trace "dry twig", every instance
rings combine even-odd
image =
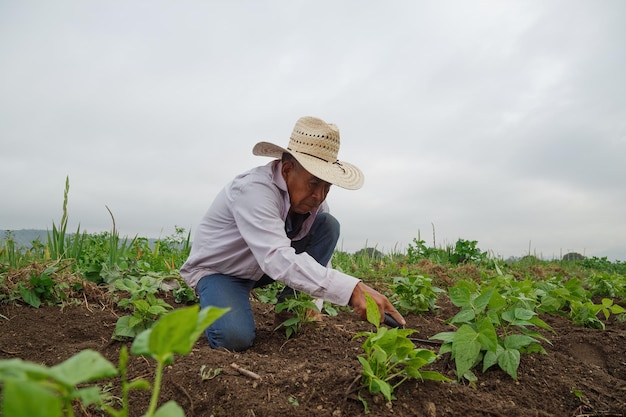
[[[253,379],[254,379],[258,380],[262,378],[257,374],[253,372],[243,368],[238,365],[234,363],[231,363],[231,367],[236,370],[240,373]]]

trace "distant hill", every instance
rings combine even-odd
[[[18,247],[31,248],[32,246],[32,242],[38,239],[40,243],[45,244],[47,243],[48,235],[48,230],[34,229],[23,229],[19,230],[0,230],[0,247],[6,238],[9,232]],[[159,239],[152,238],[148,238],[148,244],[152,246]],[[67,233],[65,237],[71,237],[76,233]],[[128,237],[129,243],[134,236]],[[124,239],[123,235],[120,239]]]
[[[5,230],[0,230],[0,244],[5,240],[9,232],[16,243],[18,247],[21,246],[30,248],[32,246],[32,242],[38,239],[44,245],[47,241],[48,230],[28,229],[22,229],[20,230],[13,230],[9,231]]]

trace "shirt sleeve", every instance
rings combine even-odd
[[[319,264],[316,260],[306,253],[296,254],[284,230],[284,220],[281,215],[282,196],[280,190],[272,183],[251,182],[232,190],[233,215],[239,231],[263,272],[275,280],[295,289],[339,305],[348,305],[353,289],[360,280],[356,278]]]

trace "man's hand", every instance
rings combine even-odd
[[[349,304],[363,320],[367,320],[366,302],[365,293],[369,294],[375,302],[381,315],[380,323],[384,323],[384,314],[387,313],[402,326],[406,325],[406,321],[385,296],[362,282],[359,282],[354,289]]]

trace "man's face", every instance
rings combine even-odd
[[[317,208],[325,200],[330,188],[331,184],[314,176],[307,171],[296,161],[288,161],[283,162],[282,169],[282,174],[287,186],[291,204],[291,211],[301,214],[304,214]]]

